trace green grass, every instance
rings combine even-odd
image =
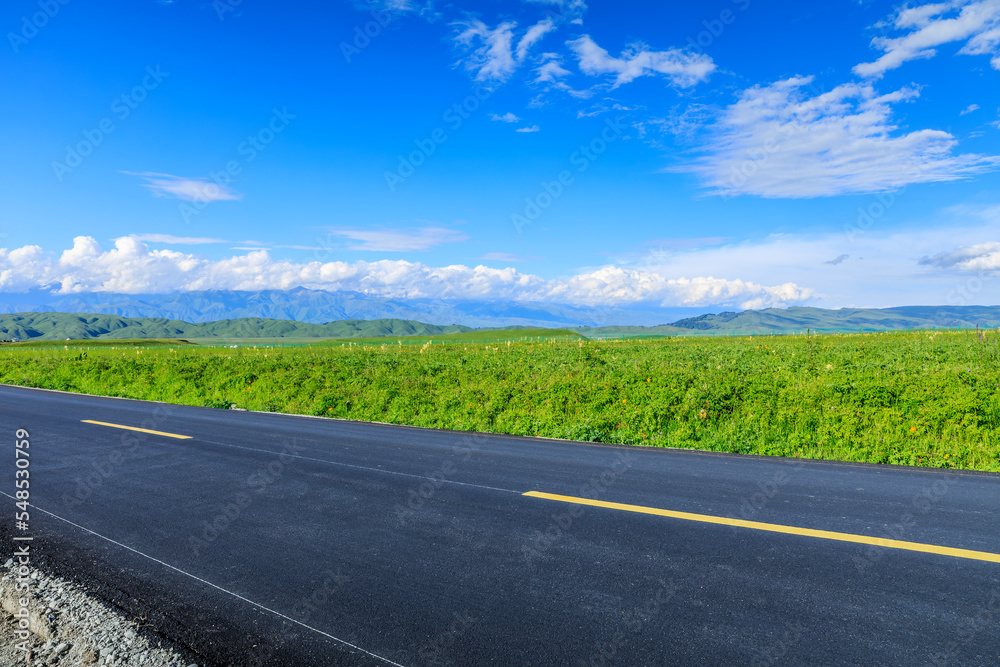
[[[109,339],[101,340],[46,340],[24,341],[16,343],[6,343],[1,347],[14,349],[27,348],[109,348],[182,346],[191,345],[191,341],[176,339],[125,339],[119,340]]]
[[[0,316],[0,338],[29,340],[102,339],[189,339],[193,338],[220,339],[304,338],[361,337],[403,335],[431,335],[470,331],[469,327],[455,325],[441,326],[401,319],[355,320],[342,320],[319,324],[263,318],[243,318],[196,323],[160,318],[127,318],[114,315],[51,313],[19,313]]]
[[[516,342],[535,342],[553,340],[584,340],[585,336],[566,329],[493,329],[438,335],[356,338],[339,338],[313,343],[314,346],[371,344],[378,345],[394,344],[413,345],[422,345],[431,340],[435,343],[460,342],[492,343],[511,341]]]
[[[369,345],[226,349],[191,346],[68,349],[0,346],[0,382],[186,404],[277,411],[442,428],[782,456],[1000,471],[1000,332],[923,332],[807,337],[683,338],[597,342],[589,340],[398,345],[394,338]]]
[[[313,344],[326,339],[311,337],[266,337],[256,338],[222,337],[213,338],[201,337],[186,338],[190,343],[202,346],[208,346],[223,347],[235,345],[240,346],[254,346],[263,347],[267,346],[284,347],[289,347]]]

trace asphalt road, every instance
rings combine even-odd
[[[190,648],[201,665],[623,665],[862,664],[997,665],[1000,659],[1000,563],[982,560],[524,496],[530,491],[681,512],[1000,554],[1000,476],[608,446],[156,404],[0,386],[0,427],[7,473],[0,472],[0,492],[14,493],[14,430],[30,431],[34,550],[46,566],[79,579],[130,614],[145,615],[153,630]],[[12,514],[1,522],[0,539],[12,545],[14,500],[4,500]],[[85,419],[191,437],[183,439],[89,423]]]

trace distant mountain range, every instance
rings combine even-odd
[[[594,329],[578,328],[574,329],[589,336],[594,332],[606,335],[610,333],[675,333],[697,331],[786,331],[795,330],[838,331],[925,328],[970,328],[978,326],[991,327],[1000,326],[1000,306],[905,306],[880,309],[840,309],[834,310],[806,307],[706,314],[679,320],[665,326],[649,327],[618,326]]]
[[[23,294],[0,294],[0,313],[50,312],[107,314],[130,318],[163,318],[194,323],[243,318],[276,319],[318,324],[341,320],[366,320],[389,319],[411,320],[438,325],[458,324],[470,327],[494,327],[523,326],[553,328],[575,326],[632,325],[647,326],[667,323],[677,319],[703,314],[706,310],[691,308],[590,308],[569,306],[480,301],[451,301],[428,299],[397,300],[351,292],[330,292],[297,288],[292,290],[236,291],[206,291],[159,295],[133,295],[106,293],[58,295],[39,290]]]
[[[474,329],[463,325],[441,325],[397,318],[349,319],[320,323],[258,317],[226,319],[193,323],[178,319],[156,318],[131,318],[118,315],[96,314],[23,312],[18,314],[0,315],[0,338],[30,340],[158,338],[344,338],[418,335],[423,336],[468,332]],[[575,326],[563,327],[590,337],[627,336],[646,334],[687,334],[713,331],[746,333],[755,331],[759,333],[811,330],[820,332],[919,328],[1000,327],[1000,307],[930,307],[914,306],[882,309],[847,309],[831,310],[799,307],[713,314],[681,319],[671,324],[651,327],[625,326],[586,327]],[[502,328],[523,328],[524,325],[509,325]]]
[[[286,337],[309,338],[346,338],[450,334],[472,331],[468,326],[440,326],[399,319],[361,320],[345,320],[323,324],[304,323],[287,320],[244,318],[195,323],[159,318],[124,318],[117,315],[49,313],[23,313],[10,315],[0,315],[0,339],[42,340],[85,339],[130,339],[153,338],[184,339],[207,338],[273,338]]]

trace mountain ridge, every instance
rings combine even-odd
[[[560,328],[568,326],[598,326],[612,323],[646,326],[704,313],[704,308],[662,308],[654,306],[629,308],[594,308],[557,304],[539,304],[494,300],[393,299],[354,292],[329,292],[298,287],[290,290],[234,291],[218,290],[169,294],[140,294],[90,293],[59,295],[40,290],[19,294],[0,294],[0,313],[48,312],[105,314],[133,318],[167,318],[193,323],[244,318],[282,319],[317,324],[350,319],[370,320],[383,319],[412,320],[442,326],[457,324],[476,328],[483,327],[523,326]]]
[[[475,328],[463,325],[440,325],[400,318],[346,319],[317,323],[271,318],[229,318],[204,322],[192,322],[168,318],[133,318],[97,313],[22,312],[0,316],[0,338],[33,340],[173,338],[365,338],[438,335],[482,330],[526,328],[522,325]],[[737,332],[840,331],[846,332],[883,329],[956,328],[1000,326],[1000,306],[905,306],[885,309],[826,309],[799,307],[705,314],[657,326],[558,327],[592,337],[660,334],[681,335],[712,331]]]

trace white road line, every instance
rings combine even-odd
[[[340,466],[380,473],[408,477],[440,484],[452,484],[521,495],[524,491],[514,490],[452,480],[443,479],[426,475],[421,475],[401,472],[380,468],[376,468],[312,457],[290,454],[286,452],[255,448],[208,440],[198,439],[198,443],[208,443],[221,446],[269,454],[279,457],[287,457],[330,464],[336,466]]]
[[[347,647],[370,656],[395,667],[404,667],[398,663],[364,649],[267,607],[181,569],[80,525],[32,504],[31,507],[50,516],[143,557],[238,599],[267,612],[305,628]],[[4,492],[0,491],[3,496],[14,499],[14,497]]]

